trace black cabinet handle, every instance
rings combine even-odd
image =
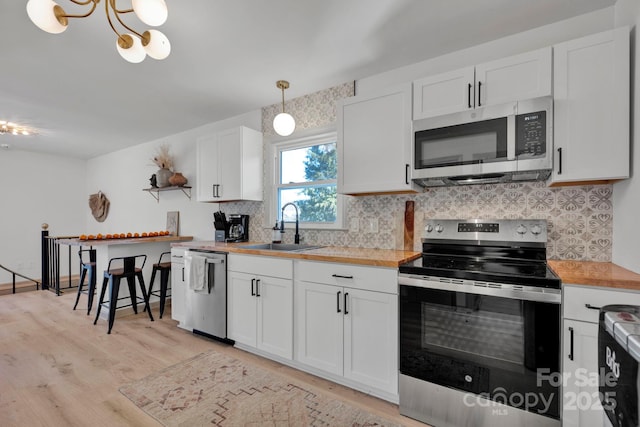
[[[574,360],[574,331],[573,327],[569,327],[570,337],[570,351],[568,356],[569,360]]]
[[[259,292],[260,279],[256,279],[256,296],[259,297],[261,296]]]
[[[184,283],[185,279],[185,276],[184,271],[185,273],[185,269],[183,266],[182,271],[182,280]]]
[[[341,291],[338,291],[337,294],[337,313],[339,313],[341,312],[340,305],[340,297]]]
[[[405,169],[405,182],[408,186],[409,182],[409,171],[410,165],[408,164],[406,164]]]
[[[482,85],[481,81],[478,81],[478,106],[481,106],[481,85]]]
[[[255,290],[254,292],[254,287],[256,279],[251,279],[251,295],[254,296],[256,295]]]
[[[472,85],[470,82],[468,85],[468,108],[472,108],[471,94],[472,92]]]
[[[349,276],[336,274],[333,274],[332,277],[336,278],[353,279],[353,276]]]
[[[558,147],[560,148],[557,148],[558,156],[558,171],[557,173],[558,175],[562,174],[562,147]]]
[[[214,183],[212,186],[212,197],[215,198],[216,196],[216,186]]]
[[[347,301],[348,293],[347,291],[344,295],[344,314],[347,315],[349,313],[347,307]]]
[[[590,304],[586,303],[585,306],[588,309],[596,310],[600,310],[601,308],[602,307],[593,306]]]

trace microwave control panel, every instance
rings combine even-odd
[[[516,156],[521,157],[543,157],[546,153],[546,111],[539,111],[537,112],[516,115]]]

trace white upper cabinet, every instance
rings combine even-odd
[[[617,180],[629,177],[630,159],[629,135],[630,131],[629,119],[630,87],[630,45],[629,28],[624,27],[554,45],[554,167],[551,183],[558,184],[580,182]]]
[[[241,126],[199,138],[197,142],[197,200],[203,202],[220,202],[238,200],[262,200],[263,196],[263,157],[262,134],[257,131]]]
[[[390,88],[376,93],[352,97],[339,101],[337,106],[338,126],[338,192],[342,194],[357,194],[420,191],[411,180],[412,125],[411,112],[411,85],[407,84],[399,87]]]
[[[453,71],[427,77],[414,81],[413,86],[413,119],[417,120],[495,104],[552,95],[552,55],[551,47],[545,48]]]

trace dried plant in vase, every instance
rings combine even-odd
[[[159,169],[156,173],[156,184],[158,188],[166,187],[170,185],[169,180],[173,173],[173,159],[169,152],[170,150],[169,146],[165,144],[161,144],[157,149],[157,153],[152,159],[153,163],[159,167]]]

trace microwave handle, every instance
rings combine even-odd
[[[557,174],[559,175],[562,174],[562,147],[558,147],[560,148],[557,148],[558,156],[558,170]]]

